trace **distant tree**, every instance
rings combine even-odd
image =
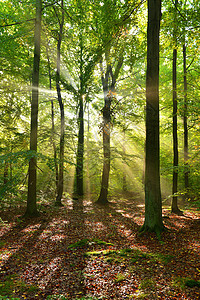
[[[31,113],[31,121],[30,144],[30,149],[32,152],[32,156],[29,163],[28,186],[28,191],[27,206],[25,216],[34,216],[38,214],[36,202],[36,189],[37,177],[36,179],[37,173],[37,144],[38,122],[38,113],[39,81],[39,76],[40,54],[40,50],[41,28],[41,20],[42,0],[36,0],[36,14],[35,27],[34,44],[35,42],[34,51],[33,73],[32,82],[32,90]]]
[[[159,37],[161,13],[161,0],[148,0],[148,15],[147,38],[147,61],[146,84],[146,148],[145,171],[145,220],[141,231],[153,231],[159,236],[164,229],[162,218],[162,207],[160,183],[160,173],[159,142]]]

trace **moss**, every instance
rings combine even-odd
[[[139,289],[146,290],[146,289],[155,290],[156,286],[156,284],[154,280],[150,278],[147,278],[142,281],[141,282],[139,288]]]
[[[200,287],[200,281],[196,281],[191,279],[185,281],[185,286],[193,288],[191,287]]]
[[[126,277],[124,274],[120,273],[118,273],[115,278],[115,283],[118,283],[123,281],[127,278]]]

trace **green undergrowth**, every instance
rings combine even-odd
[[[127,249],[115,250],[110,249],[95,251],[90,251],[85,253],[85,256],[89,256],[93,257],[98,256],[104,256],[106,261],[109,262],[119,262],[124,260],[125,259],[129,260],[130,264],[134,264],[135,263],[139,260],[144,259],[150,260],[152,262],[159,262],[165,265],[169,263],[173,258],[173,256],[171,255],[166,255],[159,253],[150,253],[144,252],[138,249],[137,249],[125,248]]]
[[[181,277],[175,277],[174,279],[173,277],[172,285],[179,288],[184,289],[186,287],[194,288],[195,287],[200,287],[200,281],[197,281],[189,278]]]
[[[39,289],[37,286],[33,285],[28,285],[23,281],[18,279],[18,275],[14,274],[6,277],[4,281],[0,283],[0,300],[3,299],[19,299],[17,298],[9,298],[7,297],[11,297],[16,293],[21,292],[29,294],[36,293]]]

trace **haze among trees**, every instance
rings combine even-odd
[[[53,1],[41,0],[13,1],[2,0],[0,6],[0,204],[2,212],[17,208],[25,219],[30,217],[37,218],[45,212],[45,207],[49,207],[56,212],[66,206],[71,200],[78,213],[86,199],[99,209],[106,210],[120,194],[133,202],[137,199],[144,208],[140,234],[142,236],[154,231],[159,239],[167,227],[163,220],[163,208],[176,215],[183,216],[185,209],[200,208],[200,81],[200,3],[196,0],[155,1],[133,0],[63,0]]]

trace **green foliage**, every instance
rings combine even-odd
[[[88,239],[84,239],[82,240],[81,240],[72,244],[69,245],[68,248],[73,248],[82,247],[86,245],[88,245],[89,242]]]
[[[145,133],[144,124],[145,120],[146,40],[146,27],[147,23],[146,8],[138,0],[94,1],[64,1],[65,21],[61,51],[61,84],[63,100],[65,104],[65,137],[66,149],[64,161],[65,192],[71,193],[72,189],[76,156],[78,99],[80,91],[84,94],[85,120],[89,118],[88,144],[85,148],[85,160],[84,168],[85,190],[90,191],[94,199],[99,192],[102,168],[102,143],[99,129],[102,118],[103,96],[101,76],[105,74],[107,65],[112,65],[113,73],[118,80],[115,84],[116,91],[111,104],[112,115],[110,193],[124,189],[143,192],[143,176]],[[0,74],[0,188],[1,205],[14,205],[18,201],[23,203],[26,198],[28,162],[34,154],[28,151],[29,146],[31,81],[33,63],[35,2],[31,0],[23,2],[6,0],[1,3],[0,12],[0,63],[1,67]],[[162,190],[165,197],[171,195],[172,163],[172,49],[174,45],[173,28],[176,28],[178,60],[177,88],[178,100],[179,166],[179,192],[185,194],[184,185],[183,131],[184,92],[183,85],[182,46],[185,39],[187,46],[187,70],[188,88],[187,92],[189,140],[189,189],[187,193],[190,204],[199,207],[200,174],[199,169],[199,117],[200,113],[199,74],[199,2],[193,1],[179,2],[177,12],[172,2],[163,1],[163,7],[160,40],[160,132],[161,148],[160,155]],[[55,67],[55,60],[60,17],[62,12],[59,3],[55,2],[52,6],[44,0],[40,72],[39,128],[37,161],[38,181],[37,191],[39,203],[43,203],[48,199],[55,199],[55,160],[53,156],[52,136],[54,137],[57,153],[59,153],[59,107],[56,96]],[[54,114],[55,128],[52,134],[51,113],[51,99],[54,104]],[[4,163],[10,164],[7,179],[4,175]],[[123,57],[123,64],[119,70],[119,62]],[[99,63],[102,58],[102,70],[99,69]],[[88,112],[86,106],[90,103]],[[49,81],[51,77],[51,91]]]
[[[118,283],[124,281],[126,279],[126,275],[122,274],[123,273],[118,273],[117,275],[116,273],[115,279],[115,283]]]
[[[38,287],[33,285],[28,285],[24,282],[18,279],[18,277],[15,273],[14,275],[10,275],[6,277],[5,282],[4,280],[1,284],[0,282],[0,299],[8,299],[9,296],[9,299],[20,299],[18,298],[10,298],[13,294],[16,289],[20,291],[21,292],[25,292],[30,293],[38,291]],[[6,298],[3,298],[4,297]]]
[[[193,279],[189,279],[185,281],[185,286],[193,288],[191,287],[200,287],[200,281],[192,280]]]

